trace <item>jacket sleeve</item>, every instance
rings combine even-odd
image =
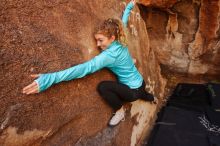
[[[110,65],[114,63],[115,59],[113,56],[111,56],[105,52],[102,52],[102,53],[90,60],[86,62],[69,68],[58,72],[43,74],[41,74],[39,78],[34,81],[37,82],[39,89],[40,93],[41,92],[45,90],[54,84],[64,81],[68,81],[77,78],[81,78],[87,75],[88,74],[94,73],[94,72]]]
[[[122,19],[122,21],[125,27],[127,27],[127,25],[129,17],[130,14],[132,9],[133,9],[134,5],[131,1],[126,7],[123,14]]]

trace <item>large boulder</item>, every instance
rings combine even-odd
[[[36,73],[44,73],[58,71],[89,60],[99,53],[96,47],[93,35],[93,31],[97,24],[103,20],[111,17],[120,19],[124,8],[129,1],[107,0],[97,0],[93,1],[77,0],[73,1],[61,0],[50,0],[34,1],[16,0],[12,1],[2,0],[0,4],[0,76],[0,145],[7,146],[36,145],[119,145],[140,145],[144,136],[146,136],[150,130],[156,114],[167,92],[166,87],[166,79],[162,78],[161,71],[164,75],[173,72],[188,74],[210,76],[218,76],[220,71],[219,14],[220,0],[211,1],[207,0],[139,0],[138,5],[132,10],[127,30],[128,46],[133,58],[137,60],[137,66],[146,81],[146,89],[159,99],[159,104],[152,104],[139,100],[126,105],[128,109],[125,121],[114,128],[107,127],[108,121],[112,115],[112,110],[97,93],[96,87],[99,82],[105,80],[116,80],[115,76],[106,69],[97,72],[84,78],[58,84],[39,94],[27,96],[21,93],[22,88],[33,81],[29,74]],[[189,77],[187,81],[193,81]]]
[[[112,17],[120,19],[123,10],[128,1],[106,0],[97,0],[93,1],[81,0],[68,1],[68,0],[52,0],[33,1],[17,0],[11,1],[5,0],[1,0],[0,5],[0,31],[1,35],[0,44],[0,65],[1,69],[0,74],[0,116],[0,145],[7,146],[36,145],[118,145],[131,145],[140,144],[143,137],[149,129],[154,117],[157,106],[140,100],[127,105],[129,109],[125,121],[115,128],[108,128],[107,123],[112,114],[112,110],[97,93],[96,88],[97,84],[103,80],[115,80],[115,77],[108,70],[102,70],[95,73],[84,78],[58,84],[39,94],[33,95],[25,95],[21,93],[22,88],[33,81],[29,74],[38,73],[44,73],[58,71],[86,61],[90,59],[99,53],[95,46],[95,42],[93,36],[94,27],[104,19]],[[129,49],[133,57],[137,59],[137,64],[138,68],[146,80],[147,85],[146,89],[160,99],[164,96],[166,80],[160,75],[160,67],[153,46],[150,47],[150,40],[146,26],[140,14],[139,8],[136,6],[132,12],[127,31]]]

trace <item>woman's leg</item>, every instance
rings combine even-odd
[[[99,93],[105,100],[115,111],[119,110],[122,106],[124,102],[131,102],[136,100],[139,98],[136,95],[135,91],[131,89],[127,86],[123,84],[119,83],[115,81],[102,81],[98,86],[97,90],[98,90]]]
[[[113,116],[109,122],[109,126],[113,126],[117,125],[120,121],[124,119],[125,115],[125,110],[122,105],[123,105],[124,102],[128,101],[130,102],[138,99],[136,96],[134,91],[127,86],[123,84],[121,84],[115,81],[104,81],[99,84],[97,89],[100,94],[111,107],[116,111],[114,116]]]
[[[137,89],[133,89],[131,90],[136,90],[137,96],[138,97],[141,99],[145,100],[146,101],[150,101],[150,102],[155,100],[154,96],[146,91],[145,89],[146,83],[145,85],[145,81],[143,81],[142,86]]]

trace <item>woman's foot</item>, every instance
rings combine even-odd
[[[109,122],[109,126],[112,126],[110,127],[118,125],[120,122],[121,120],[122,122],[125,118],[125,111],[123,107],[117,111],[116,112]]]

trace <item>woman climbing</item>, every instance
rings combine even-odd
[[[86,62],[72,67],[58,72],[42,74],[36,74],[31,76],[37,79],[27,86],[23,88],[23,94],[32,94],[41,92],[45,90],[54,84],[64,81],[67,81],[78,78],[81,78],[89,74],[106,67],[112,71],[117,77],[118,81],[103,81],[98,85],[97,90],[104,99],[115,111],[114,115],[109,122],[109,125],[112,126],[117,125],[125,116],[125,110],[123,106],[124,102],[130,102],[134,101],[138,99],[142,99],[148,101],[153,101],[154,97],[150,94],[145,91],[145,83],[141,74],[139,73],[125,44],[125,37],[123,27],[126,27],[130,13],[136,3],[135,0],[131,0],[129,4],[127,5],[123,14],[122,21],[115,19],[107,19],[100,25],[97,28],[94,35],[97,45],[102,51],[101,53],[92,59]]]

